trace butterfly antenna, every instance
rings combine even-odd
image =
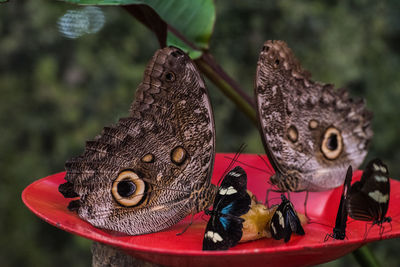
[[[187,230],[193,223],[194,214],[192,214],[191,217],[190,223],[186,225],[182,231],[176,234],[178,236],[179,236],[186,232]]]
[[[276,189],[268,188],[266,191],[266,196],[265,200],[264,205],[267,205],[268,208],[268,201],[269,197],[268,197],[270,192],[278,193],[282,193],[286,192],[278,189]],[[268,181],[268,184],[273,185],[271,186],[276,187],[275,185]],[[274,199],[273,197],[272,199]]]
[[[272,201],[270,200],[282,199],[279,197],[273,197],[275,198],[267,199],[266,197],[266,202],[263,204],[269,209],[274,205],[279,205],[279,203],[275,204],[272,204],[270,208],[269,203]],[[267,193],[268,195],[270,191],[268,191]]]
[[[262,172],[267,173],[265,174],[269,174],[271,173],[261,168],[256,167],[250,164],[237,160],[236,161],[237,163],[241,163],[240,164],[248,167],[259,171]],[[224,157],[231,160],[234,158],[227,156]]]
[[[231,161],[228,166],[223,173],[218,182],[218,186],[220,185],[223,179],[231,169],[232,167],[237,161],[241,153],[243,152],[247,145],[244,142],[239,148],[235,155]]]
[[[326,224],[310,220],[307,224],[316,224],[324,226],[329,228],[333,228],[333,226],[331,225]]]
[[[291,201],[290,196],[290,192],[288,190],[287,194],[288,198],[287,196],[288,199],[290,203]]]
[[[263,158],[260,154],[256,155],[262,160],[267,168],[268,171],[266,172],[271,175],[274,173],[275,173],[275,171],[271,165],[271,164],[268,163],[265,158]]]
[[[266,196],[264,204],[265,206],[266,204],[267,208],[271,208],[269,206],[269,194],[272,190],[273,191],[270,187],[268,190],[267,188],[266,195]]]
[[[305,164],[313,157],[315,156],[313,155],[312,155],[306,159],[300,166],[300,168],[301,170],[303,166],[304,167]]]

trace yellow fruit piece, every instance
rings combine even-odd
[[[247,213],[241,216],[245,221],[243,223],[243,234],[240,242],[245,242],[262,238],[266,237],[270,239],[271,235],[269,229],[269,225],[272,217],[277,207],[277,205],[269,209],[264,205],[258,202],[254,195],[249,191],[247,191],[251,198],[252,199],[250,209]]]

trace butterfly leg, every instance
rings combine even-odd
[[[392,231],[392,225],[391,221],[388,221],[388,222],[390,226],[390,230],[385,231],[385,227],[383,226],[382,225],[383,228],[381,238],[382,240],[382,235],[384,234]]]
[[[269,193],[274,190],[270,189],[267,189],[266,194],[266,196],[264,204],[265,206],[266,204],[267,208],[271,208],[269,206],[269,200],[268,202],[269,197]]]
[[[307,221],[310,221],[310,218],[308,217],[307,210],[307,204],[309,191],[306,191],[305,199],[304,204],[304,213],[306,217]]]
[[[379,231],[380,239],[382,239],[382,236],[384,232],[385,228],[383,224],[379,226]]]
[[[333,235],[330,233],[326,234],[326,235],[324,239],[324,242],[326,242],[331,238],[333,238]]]
[[[371,227],[368,228],[368,223],[365,224],[365,228],[364,241],[366,239],[368,235],[370,230],[371,230],[374,225],[374,223],[372,223]]]
[[[191,217],[190,223],[186,225],[182,231],[176,234],[177,236],[181,235],[186,232],[187,229],[191,226],[193,222],[194,214],[192,214]]]

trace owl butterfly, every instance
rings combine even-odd
[[[312,81],[310,73],[302,69],[300,64],[284,41],[267,41],[264,45],[258,61],[255,83],[255,94],[257,105],[259,125],[264,147],[275,172],[270,179],[272,183],[278,187],[280,191],[321,191],[340,186],[343,182],[348,165],[356,168],[361,164],[367,152],[367,145],[372,136],[370,125],[372,114],[365,109],[363,100],[355,101],[348,97],[348,92],[344,89],[334,90],[333,85],[325,84]]]
[[[293,232],[299,235],[305,235],[304,229],[303,229],[299,218],[291,202],[282,194],[281,197],[282,202],[279,205],[271,219],[270,225],[272,237],[277,240],[284,239],[285,243],[289,241]]]
[[[225,176],[219,188],[213,204],[213,210],[206,210],[205,213],[211,216],[206,227],[203,243],[203,250],[225,250],[236,245],[242,237],[243,219],[239,217],[245,214],[250,210],[251,199],[246,190],[247,188],[247,176],[244,170],[238,165]]]
[[[104,128],[101,134],[87,143],[83,154],[66,162],[66,183],[60,185],[59,190],[65,197],[80,197],[70,202],[69,208],[76,211],[80,217],[97,227],[135,235],[159,231],[175,224],[189,214],[194,214],[207,208],[213,201],[217,188],[210,182],[215,151],[215,131],[212,110],[204,82],[194,64],[188,56],[177,48],[169,47],[157,51],[146,67],[143,79],[136,92],[136,97],[131,106],[129,117],[120,119],[116,125]]]
[[[372,224],[382,226],[383,223],[392,221],[391,217],[385,217],[388,209],[390,194],[390,184],[388,168],[380,159],[374,159],[367,164],[366,168],[361,177],[361,180],[354,183],[350,188],[347,206],[348,213],[350,217],[356,220],[367,221],[372,221]]]
[[[347,209],[347,204],[349,200],[349,193],[352,177],[352,168],[353,167],[349,166],[347,172],[344,183],[341,197],[337,214],[336,219],[335,226],[332,233],[326,235],[325,240],[326,242],[330,237],[335,239],[344,240],[346,236],[345,232],[346,230],[348,212]]]

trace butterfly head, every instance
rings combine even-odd
[[[158,50],[154,56],[155,60],[155,64],[160,63],[164,65],[165,70],[161,72],[156,72],[151,65],[145,70],[147,71],[151,70],[153,75],[157,76],[168,83],[169,82],[171,83],[177,80],[182,80],[180,76],[184,74],[184,70],[186,66],[190,61],[189,57],[185,53],[179,49],[174,47],[170,47],[160,50]]]
[[[217,193],[218,189],[215,185],[210,183],[209,185],[205,187],[201,187],[200,189],[194,191],[191,195],[191,199],[195,199],[195,203],[193,203],[194,209],[194,213],[199,213],[197,212],[205,211],[205,215],[210,215],[208,208],[211,206],[214,201],[215,197]]]
[[[310,74],[302,69],[300,63],[295,57],[292,51],[285,42],[277,40],[273,41],[269,40],[264,43],[259,59],[259,69],[272,81],[275,79],[281,79],[280,75],[288,73],[298,79],[309,79]]]
[[[271,183],[277,187],[277,188],[283,192],[290,191],[300,191],[299,184],[300,173],[298,171],[294,170],[289,170],[291,171],[288,171],[286,175],[285,175],[278,171],[275,172],[270,178]]]

